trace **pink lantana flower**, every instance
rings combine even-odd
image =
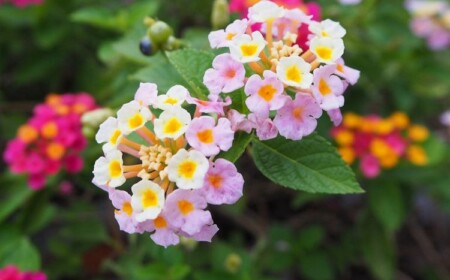
[[[233,59],[230,54],[221,54],[214,59],[212,64],[213,68],[208,69],[205,73],[203,80],[203,82],[206,86],[210,92],[209,99],[213,100],[218,98],[216,96],[222,92],[229,93],[237,89],[241,88],[244,84],[245,74],[245,70],[243,65],[237,61]]]
[[[186,133],[187,140],[190,146],[201,152],[206,156],[210,156],[218,154],[220,150],[227,151],[232,145],[234,137],[234,133],[231,128],[231,124],[229,120],[225,118],[220,118],[217,123],[212,117],[206,116],[201,116],[193,119]]]
[[[139,102],[141,105],[146,106],[152,105],[156,103],[158,93],[157,86],[156,84],[152,83],[140,83],[140,85],[136,93],[135,94],[134,100]]]
[[[345,64],[344,60],[340,57],[336,62],[336,71],[333,73],[345,79],[346,81],[352,85],[356,84],[356,83],[359,79],[360,75],[360,71],[347,66]]]
[[[244,89],[245,93],[249,96],[246,100],[246,104],[250,111],[260,113],[266,113],[271,110],[277,110],[283,106],[287,100],[287,96],[283,94],[284,90],[283,83],[278,79],[276,74],[270,70],[266,70],[263,74],[263,80],[259,75],[255,74],[250,77],[247,82]]]
[[[238,19],[226,27],[226,29],[222,29],[215,31],[210,32],[208,36],[211,48],[229,47],[233,38],[237,35],[244,34],[248,26],[248,20],[244,19],[240,20]]]
[[[336,126],[340,125],[343,119],[343,117],[340,109],[338,108],[336,109],[328,110],[327,113],[333,123],[334,126]]]
[[[150,235],[151,239],[157,244],[162,246],[166,248],[169,246],[178,244],[180,240],[178,234],[176,233],[177,229],[172,226],[165,213],[164,211],[155,219],[147,222],[148,226],[145,230],[150,232],[154,231],[154,233]]]
[[[269,116],[268,113],[264,114],[255,113],[251,113],[248,117],[248,120],[252,122],[254,127],[255,129],[256,127],[256,133],[257,137],[261,140],[267,140],[275,138],[278,134],[278,130],[276,126],[272,120]]]
[[[339,108],[344,105],[343,88],[343,84],[340,78],[332,74],[336,71],[336,65],[326,65],[321,67],[314,70],[313,74],[314,74],[312,90],[314,96],[322,109],[326,111]]]
[[[227,117],[230,121],[232,130],[236,132],[237,131],[244,131],[249,134],[254,127],[254,123],[247,119],[246,116],[233,109],[232,109],[227,112]]]
[[[192,97],[190,95],[186,97],[186,99],[187,103],[196,105],[196,107],[199,113],[215,113],[219,115],[219,116],[223,116],[224,114],[224,107],[231,105],[232,101],[230,97],[228,95],[225,99],[225,101],[222,101],[218,95],[216,100],[203,100]]]
[[[244,180],[242,176],[237,170],[234,164],[224,159],[217,159],[214,163],[210,162],[210,166],[206,175],[202,191],[204,191],[206,199],[208,203],[217,205],[224,204],[234,204],[242,195]]]
[[[209,225],[213,223],[210,211],[203,210],[207,207],[206,199],[200,190],[191,190],[177,189],[168,195],[165,206],[167,219],[176,228],[178,228],[189,235],[193,235],[200,232],[205,225]]]
[[[121,230],[131,234],[132,233],[138,233],[136,232],[142,233],[142,231],[137,228],[138,223],[135,218],[135,214],[132,207],[131,202],[131,197],[128,192],[111,188],[108,188],[109,195],[110,201],[111,199],[113,205],[117,210],[114,211],[114,216],[118,223]]]
[[[315,129],[317,125],[317,120],[322,114],[322,110],[316,102],[313,97],[299,93],[296,96],[295,100],[289,100],[278,112],[274,120],[275,125],[278,129],[281,135],[288,139],[299,140],[304,136],[311,134]]]
[[[212,239],[219,229],[217,225],[215,224],[208,225],[204,225],[200,230],[200,231],[194,234],[190,235],[184,232],[180,232],[180,234],[186,237],[191,238],[197,241],[207,242],[211,242]]]

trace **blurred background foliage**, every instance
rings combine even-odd
[[[210,209],[221,230],[212,244],[197,244],[187,241],[177,247],[166,249],[155,246],[148,236],[125,235],[120,232],[113,216],[113,209],[104,195],[90,183],[93,162],[100,154],[100,147],[92,143],[85,152],[86,166],[79,176],[60,174],[51,179],[44,190],[34,193],[26,187],[24,178],[10,174],[5,166],[1,165],[0,192],[0,267],[12,262],[24,269],[42,269],[53,279],[318,279],[450,279],[450,189],[448,173],[450,165],[449,132],[438,123],[439,114],[450,107],[450,51],[431,52],[423,40],[414,36],[409,29],[409,16],[402,1],[366,0],[356,6],[342,6],[336,1],[320,0],[323,17],[339,21],[347,29],[345,58],[348,65],[361,70],[361,80],[347,92],[345,111],[386,116],[394,111],[404,111],[416,122],[424,124],[434,131],[426,148],[430,158],[430,165],[420,168],[404,164],[370,181],[359,176],[360,183],[366,191],[364,195],[332,196],[296,192],[271,184],[256,169],[246,155],[237,163],[246,180],[244,196],[237,205]],[[140,54],[138,43],[145,34],[144,17],[151,16],[166,21],[189,47],[210,51],[207,39],[212,4],[210,0],[192,1],[124,0],[120,1],[46,0],[44,4],[20,9],[10,5],[0,5],[0,144],[2,148],[31,113],[33,106],[42,101],[49,92],[90,92],[102,106],[117,108],[132,98],[139,81],[156,82],[163,92],[176,81],[184,82],[162,53],[149,57]],[[60,192],[61,182],[70,182],[75,187],[70,194]],[[328,136],[330,125],[324,117],[320,124],[321,135]]]

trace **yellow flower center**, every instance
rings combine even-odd
[[[19,128],[18,133],[18,138],[24,142],[26,143],[30,143],[34,141],[38,138],[38,131],[33,127],[29,125],[23,125]]]
[[[329,35],[326,31],[322,31],[321,34],[323,37],[328,37]]]
[[[112,160],[109,164],[109,174],[111,178],[116,178],[121,176],[122,174],[122,168],[121,164],[119,160]]]
[[[160,229],[168,227],[167,226],[167,221],[162,217],[161,216],[157,217],[154,221],[154,225],[156,229]]]
[[[65,152],[65,147],[61,144],[54,142],[52,143],[51,143],[47,146],[46,151],[49,158],[53,160],[58,160],[62,158]]]
[[[57,125],[53,122],[47,122],[41,129],[41,133],[44,138],[51,139],[57,136],[58,130],[58,129]]]
[[[337,71],[338,71],[342,73],[344,72],[344,69],[342,64],[337,64],[337,69],[336,67]]]
[[[319,88],[318,86],[320,93],[324,96],[325,96],[329,95],[332,91],[327,82],[322,78],[321,78],[319,82]]]
[[[241,51],[243,56],[246,57],[254,56],[256,54],[258,47],[256,44],[244,44],[240,46]]]
[[[195,209],[192,203],[186,200],[180,200],[178,203],[178,207],[180,211],[183,215],[187,215],[188,214]]]
[[[110,142],[112,145],[116,145],[118,139],[121,135],[121,131],[118,129],[116,129],[110,138]]]
[[[298,107],[296,108],[292,111],[292,115],[295,119],[300,120],[303,118],[303,114],[304,108],[302,107]]]
[[[333,50],[332,48],[323,46],[320,46],[316,48],[316,52],[318,56],[324,60],[330,60],[332,58]]]
[[[235,36],[236,34],[231,32],[229,33],[227,33],[226,38],[226,40],[232,40]]]
[[[131,216],[133,211],[133,209],[130,203],[131,202],[125,202],[122,207],[122,211],[126,213],[129,216]]]
[[[163,102],[166,104],[174,105],[175,104],[179,101],[178,100],[174,98],[170,97],[169,97]]]
[[[300,69],[295,65],[293,65],[288,68],[286,72],[286,76],[287,80],[292,81],[296,83],[300,83],[302,79],[302,75]]]
[[[157,206],[158,202],[158,198],[156,193],[152,190],[147,190],[143,193],[142,198],[142,204],[144,208],[153,207]]]
[[[225,73],[225,77],[229,78],[230,79],[234,78],[236,75],[236,71],[233,69],[228,69]]]
[[[212,129],[207,129],[197,133],[197,136],[200,142],[207,144],[213,143],[214,139],[213,133]]]
[[[215,175],[210,175],[208,176],[208,180],[213,187],[217,189],[221,188],[222,186],[223,177],[217,174],[213,174]]]
[[[180,164],[178,168],[178,174],[183,177],[187,179],[191,179],[194,175],[197,168],[197,163],[191,160],[186,160]]]
[[[144,124],[144,120],[143,116],[139,113],[137,113],[131,117],[128,121],[128,125],[131,129],[135,129],[143,125]]]
[[[271,101],[273,99],[275,92],[276,94],[276,89],[270,84],[268,84],[261,87],[258,92],[258,95],[262,98],[267,102]]]
[[[176,118],[174,117],[170,119],[169,119],[164,126],[164,128],[163,130],[165,134],[174,134],[178,132],[182,127],[182,123]]]

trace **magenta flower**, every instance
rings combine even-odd
[[[0,279],[3,280],[47,280],[47,276],[42,272],[21,272],[16,266],[12,265],[7,265],[7,266],[1,269],[0,270]]]
[[[87,141],[82,133],[81,115],[87,112],[97,108],[95,101],[91,96],[85,93],[77,94],[49,95],[45,103],[37,105],[33,111],[34,115],[30,118],[28,122],[20,127],[17,133],[17,137],[9,142],[4,153],[4,159],[9,166],[11,171],[15,173],[24,173],[28,175],[28,183],[32,189],[36,190],[45,186],[46,178],[57,173],[64,167],[67,172],[75,173],[81,170],[83,166],[83,162],[79,154],[87,145]]]
[[[237,35],[244,34],[247,28],[248,24],[247,19],[238,20],[240,19],[234,21],[234,22],[227,26],[225,30],[223,29],[215,31],[210,32],[208,36],[211,48],[216,48],[227,47],[231,44],[231,40]]]
[[[167,220],[171,223],[173,227],[178,228],[189,235],[193,235],[200,232],[204,226],[212,224],[211,212],[204,210],[207,205],[206,199],[200,190],[191,190],[177,189],[168,195],[166,201],[166,205],[165,205]]]
[[[250,77],[246,83],[244,90],[247,96],[250,96],[246,100],[246,104],[251,112],[262,113],[267,113],[271,110],[277,110],[283,106],[288,99],[284,92],[284,87],[282,82],[278,79],[276,74],[272,71],[266,70],[263,74],[263,80],[259,75],[255,74]]]
[[[380,172],[381,168],[380,169],[380,164],[377,158],[371,154],[367,154],[361,157],[360,168],[364,176],[368,178],[373,178],[377,176]]]
[[[224,204],[234,204],[242,195],[244,180],[242,176],[237,170],[234,164],[224,159],[217,159],[214,163],[210,162],[210,166],[205,177],[204,185],[202,189],[208,203],[217,205]]]
[[[214,59],[212,64],[213,68],[208,69],[205,73],[203,80],[203,82],[211,93],[209,99],[213,100],[217,100],[217,95],[222,92],[229,93],[244,86],[245,70],[243,65],[232,58],[231,54],[221,54]]]
[[[278,111],[274,121],[275,126],[277,127],[281,135],[288,139],[299,140],[304,136],[311,134],[315,129],[317,125],[317,120],[322,114],[322,110],[316,102],[311,96],[298,93],[296,96],[295,100],[290,100]]]
[[[229,120],[225,118],[220,118],[217,123],[212,117],[206,116],[201,116],[193,119],[186,133],[186,138],[190,146],[201,152],[206,156],[217,155],[221,150],[226,151],[231,148],[234,137],[234,133],[231,128],[231,124]]]
[[[344,105],[343,89],[343,84],[340,78],[332,74],[336,71],[336,65],[326,65],[321,67],[314,70],[313,75],[314,73],[312,91],[315,98],[319,104],[322,109],[326,111],[334,109],[338,109]]]

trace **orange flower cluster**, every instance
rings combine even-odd
[[[424,142],[429,136],[429,132],[427,128],[422,125],[411,124],[409,117],[405,113],[397,112],[386,118],[374,115],[366,116],[361,116],[354,113],[348,113],[344,115],[343,123],[338,127],[332,129],[331,134],[339,146],[338,150],[343,158],[348,164],[352,164],[356,159],[360,159],[360,168],[365,177],[372,178],[378,176],[382,168],[387,169],[394,168],[403,157],[415,165],[425,165],[428,161],[427,155],[420,143]]]

